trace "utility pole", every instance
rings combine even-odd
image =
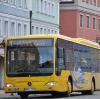
[[[29,12],[30,20],[30,35],[32,35],[32,11]]]

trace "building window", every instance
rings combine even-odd
[[[96,29],[96,18],[93,18],[93,29]]]
[[[84,19],[83,15],[80,15],[80,27],[83,27],[83,23]]]
[[[51,33],[53,34],[54,32],[52,29]]]
[[[98,28],[100,31],[100,19],[98,19]]]
[[[48,29],[48,34],[50,34],[50,29]]]
[[[4,24],[4,35],[7,36],[8,34],[8,21],[5,21]]]
[[[86,3],[89,3],[89,0],[86,0]]]
[[[1,19],[0,21],[0,37],[1,35]]]
[[[90,0],[90,4],[92,5],[92,0]]]
[[[51,13],[53,17],[54,15],[54,4],[52,4]]]
[[[88,29],[90,26],[90,17],[88,15],[86,18],[86,25]]]
[[[47,7],[47,1],[45,1],[44,4],[44,12],[46,15]]]
[[[27,0],[23,0],[23,5],[26,10],[27,8]]]
[[[49,9],[49,13],[47,14],[51,15],[51,5],[52,4],[48,3],[49,8],[47,9]]]
[[[32,26],[32,34],[36,33],[35,32],[35,28],[36,27]]]
[[[40,28],[40,34],[43,34],[43,28]]]
[[[15,32],[15,23],[13,22],[11,22],[11,35],[13,36]]]
[[[4,35],[7,36],[8,34],[8,21],[5,21],[4,24]]]
[[[25,23],[24,28],[24,35],[28,34],[27,33],[27,25]]]
[[[47,33],[45,28],[44,31],[45,35]]]
[[[41,0],[36,0],[39,2],[37,4],[39,12],[41,12]]]
[[[17,0],[18,4],[18,7],[21,8],[21,0]]]
[[[9,0],[3,0],[3,2],[8,4],[9,2]]]
[[[18,23],[18,36],[21,36],[21,25],[22,24]]]
[[[82,0],[82,2],[85,2],[85,0]]]
[[[50,3],[47,3],[47,13],[49,16],[49,12],[50,8],[48,7],[50,7]]]
[[[43,0],[41,0],[41,13],[43,13]]]
[[[96,6],[96,0],[93,0],[93,5]]]
[[[10,2],[13,6],[14,5],[16,4],[16,0],[10,0]]]
[[[39,29],[40,28],[36,27],[36,34],[39,34]]]
[[[55,34],[57,34],[57,31],[55,31]]]

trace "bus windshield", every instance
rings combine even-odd
[[[7,50],[7,76],[13,77],[34,76],[44,76],[51,75],[53,72],[53,39],[27,39],[23,40],[23,39],[21,40],[10,40],[8,41]]]

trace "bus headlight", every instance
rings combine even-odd
[[[55,86],[59,84],[56,82],[49,82],[45,85],[48,86]]]
[[[14,87],[14,85],[12,84],[5,84],[5,87]]]

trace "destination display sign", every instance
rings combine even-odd
[[[8,42],[8,46],[23,46],[21,47],[26,46],[53,46],[53,39],[15,39],[13,40],[9,40]]]

